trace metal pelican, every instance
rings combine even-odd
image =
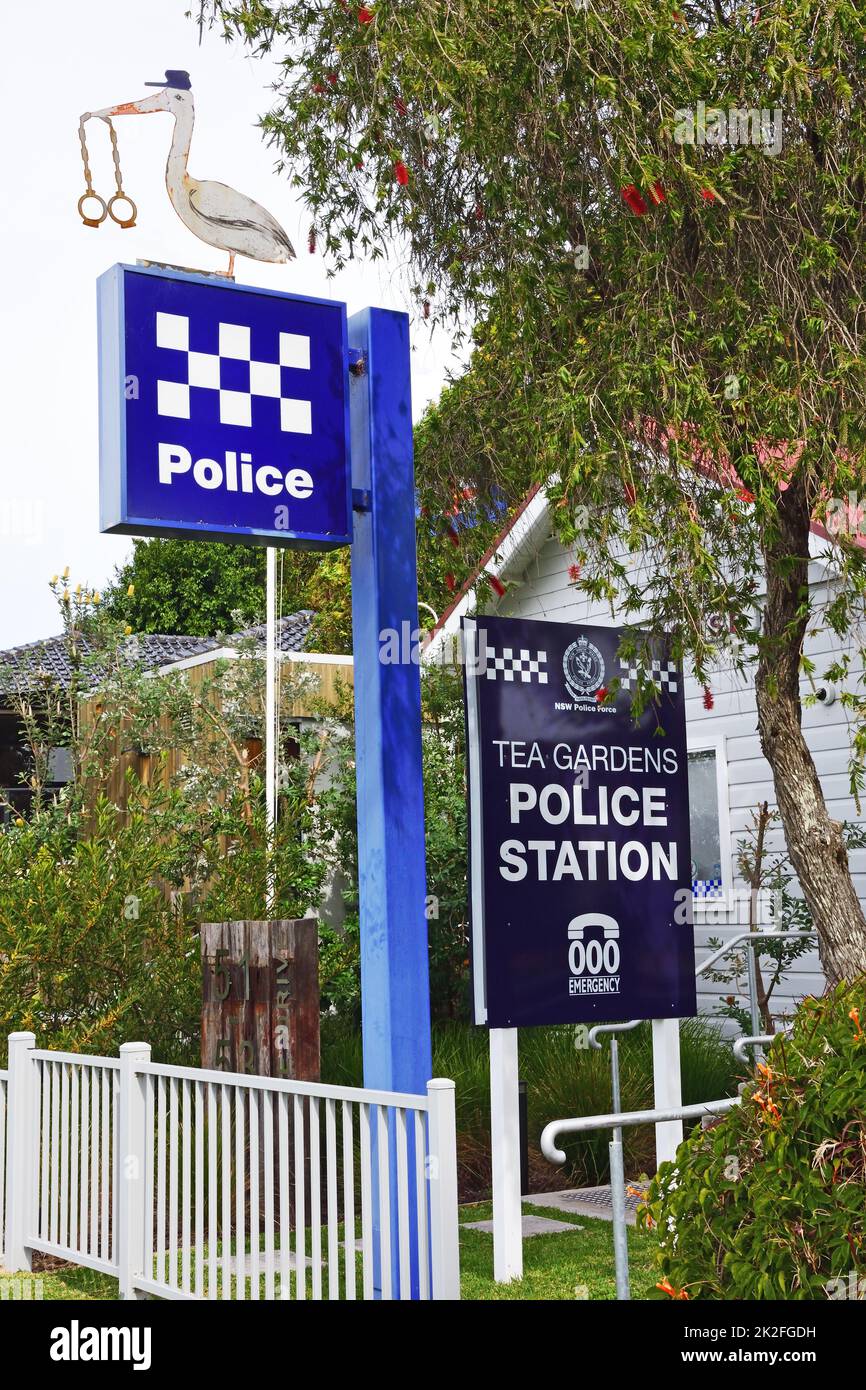
[[[171,203],[183,223],[201,240],[229,252],[228,276],[233,274],[236,254],[266,262],[285,262],[295,258],[295,251],[285,230],[266,209],[247,196],[220,182],[194,179],[188,172],[187,164],[194,123],[194,106],[189,73],[179,70],[167,70],[164,82],[144,83],[161,89],[155,96],[83,114],[81,124],[93,116],[107,121],[114,116],[167,112],[174,117],[175,125],[166,167],[166,186]]]

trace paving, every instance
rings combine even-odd
[[[610,1185],[578,1189],[568,1189],[550,1193],[533,1195],[523,1199],[535,1206],[557,1210],[571,1214],[611,1221],[613,1217]],[[642,1200],[641,1195],[626,1190],[626,1224],[635,1225],[636,1211]],[[643,1190],[647,1184],[629,1183],[628,1187]]]
[[[522,1214],[522,1235],[524,1239],[536,1236],[581,1231],[583,1227],[571,1222],[565,1222],[532,1214]],[[462,1229],[477,1230],[489,1234],[493,1234],[494,1224],[492,1220],[462,1223]]]

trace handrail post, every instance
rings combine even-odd
[[[460,1300],[460,1291],[455,1088],[453,1080],[433,1079],[427,1083],[428,1108],[428,1152],[426,1177],[428,1185],[431,1232],[431,1274],[432,1296],[434,1300]]]
[[[26,1243],[34,1210],[33,1174],[38,1170],[35,1143],[35,1126],[37,1121],[35,1068],[31,1054],[37,1041],[33,1032],[16,1032],[8,1036],[7,1142],[5,1267],[11,1272],[32,1269],[32,1252]]]
[[[630,1297],[629,1265],[625,1197],[624,1159],[621,1125],[613,1125],[609,1148],[611,1200],[613,1226],[616,1292],[618,1301],[628,1301]],[[613,1114],[618,1115],[621,1109],[618,1039],[614,1035],[611,1039],[611,1065]]]
[[[125,1301],[145,1297],[134,1286],[135,1277],[152,1277],[152,1270],[144,1271],[145,1221],[151,1217],[144,1209],[146,1150],[146,1115],[145,1082],[138,1070],[139,1065],[151,1062],[150,1044],[131,1042],[120,1046],[120,1062],[117,1160],[120,1168],[116,1185],[118,1208],[116,1213],[117,1229],[116,1235],[119,1270],[119,1297]]]

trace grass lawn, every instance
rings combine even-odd
[[[524,1278],[508,1285],[500,1285],[493,1282],[493,1243],[491,1234],[461,1229],[461,1278],[462,1298],[469,1300],[513,1299],[518,1300],[574,1300],[580,1298],[611,1300],[615,1298],[612,1224],[607,1221],[577,1216],[524,1203],[523,1212],[560,1220],[580,1228],[574,1232],[539,1236],[523,1240]],[[633,1299],[645,1298],[660,1276],[654,1272],[652,1259],[656,1241],[653,1234],[630,1227],[628,1234],[631,1295]],[[460,1209],[460,1222],[490,1219],[492,1206],[486,1203]]]
[[[604,1220],[575,1216],[525,1204],[524,1211],[561,1220],[578,1228],[572,1233],[538,1236],[524,1241],[524,1278],[509,1285],[496,1285],[493,1280],[493,1236],[465,1229],[465,1222],[490,1219],[493,1211],[489,1202],[460,1208],[462,1295],[465,1300],[573,1300],[580,1298],[611,1300],[615,1297],[611,1224]],[[117,1281],[97,1272],[69,1266],[29,1275],[5,1276],[41,1284],[41,1297],[49,1301],[117,1300]],[[649,1233],[631,1228],[628,1233],[632,1298],[645,1298],[658,1279],[651,1262],[656,1239]],[[33,1288],[33,1296],[39,1296],[38,1288]]]

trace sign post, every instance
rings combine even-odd
[[[348,320],[344,303],[231,284],[211,277],[152,266],[115,266],[99,280],[101,530],[132,535],[188,537],[320,549],[353,543],[352,580],[364,1076],[367,1087],[424,1094],[431,1074],[415,524],[408,316],[370,308]],[[268,550],[267,808],[272,828],[276,803],[274,599],[273,549]],[[392,1270],[400,1267],[398,1223],[392,1222]],[[394,1185],[398,1157],[392,1132],[388,1170]],[[399,660],[383,660],[391,634],[399,645]],[[412,1289],[418,1289],[417,1250],[410,1252]]]
[[[421,1094],[432,1074],[427,936],[420,677],[408,320],[405,314],[370,308],[349,319],[349,344],[357,363],[351,389],[352,482],[355,511],[352,584],[363,1049],[365,1086]],[[398,1148],[392,1122],[389,1138],[392,1212]],[[417,1249],[409,1252],[413,1297],[418,1287]],[[391,1230],[393,1268],[400,1267],[397,1222]],[[374,1281],[379,1287],[378,1234],[374,1239]],[[425,1175],[410,1173],[410,1186]]]
[[[499,1191],[506,1211],[494,1216],[495,1264],[506,1280],[520,1270],[513,1250],[514,1230],[520,1231],[519,1187],[509,1177],[519,1155],[496,1155],[497,1144],[510,1143],[517,1124],[516,1029],[521,1026],[604,1023],[633,1018],[673,1021],[696,1013],[683,677],[661,644],[650,665],[658,699],[635,720],[630,699],[638,671],[619,660],[622,633],[616,629],[490,617],[463,620],[466,708],[474,1019],[491,1031],[491,1098],[494,1115],[494,1205]],[[506,1104],[514,1110],[513,1123],[498,1112]]]

